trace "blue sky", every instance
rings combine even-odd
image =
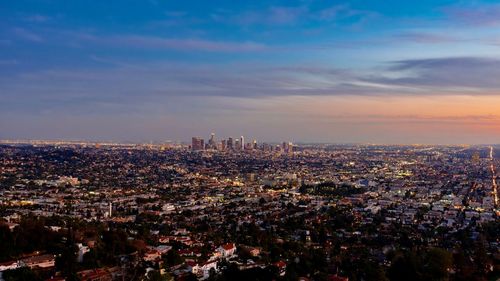
[[[305,1],[65,1],[49,0],[27,1],[17,0],[0,3],[0,138],[73,139],[146,141],[151,140],[188,140],[191,135],[207,135],[212,131],[225,136],[242,134],[269,141],[288,139],[296,141],[431,143],[489,143],[500,139],[500,117],[496,114],[500,85],[500,3],[496,1]]]

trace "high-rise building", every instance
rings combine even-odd
[[[283,142],[282,144],[282,148],[283,152],[291,154],[293,151],[293,143],[291,142]]]
[[[192,147],[191,145],[192,150],[203,150],[204,148],[204,142],[203,138],[199,137],[192,137]]]
[[[221,140],[220,146],[220,150],[225,151],[227,149],[227,145],[226,140],[222,139],[224,140]]]
[[[244,138],[242,135],[240,138],[240,142],[241,150],[244,150],[245,146]]]
[[[257,150],[258,146],[257,145],[257,140],[254,139],[253,141],[252,148],[255,150]]]
[[[266,143],[263,143],[262,146],[262,150],[265,151],[272,151],[272,146]]]
[[[240,143],[240,140],[239,139],[235,139],[234,146],[234,150],[241,150],[241,146],[242,147]]]
[[[210,140],[209,138],[208,145],[209,149],[216,149],[217,147],[215,136],[215,133],[211,133]]]
[[[252,150],[253,148],[252,143],[248,142],[250,143],[246,143],[245,146],[245,150]]]
[[[231,137],[229,137],[227,141],[227,148],[230,150],[234,149],[233,142],[233,138]]]

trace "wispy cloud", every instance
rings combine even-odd
[[[453,36],[446,34],[442,34],[423,32],[418,32],[411,31],[407,32],[402,32],[395,35],[394,36],[395,39],[400,40],[407,42],[419,43],[426,44],[435,44],[448,43],[463,42],[464,39]]]
[[[157,49],[167,49],[183,51],[196,51],[219,52],[245,52],[260,51],[267,48],[266,44],[250,41],[239,42],[237,41],[227,41],[211,40],[192,38],[169,38],[154,36],[130,35],[98,35],[82,32],[68,32],[64,36],[80,42],[98,44],[118,48],[128,48]]]
[[[0,65],[16,65],[20,63],[17,60],[13,59],[10,59],[6,60],[0,60]]]
[[[259,51],[266,47],[262,44],[250,41],[244,42],[237,42],[219,41],[199,39],[179,39],[154,37],[128,35],[126,36],[112,36],[107,42],[116,42],[119,44],[125,44],[129,46],[143,48],[167,48],[181,50],[193,50],[219,52],[234,52]]]
[[[346,4],[337,5],[322,9],[311,13],[311,18],[317,18],[323,21],[332,21],[356,18],[359,22],[364,22],[370,19],[376,18],[381,16],[377,12],[366,10],[356,9]]]
[[[219,10],[211,14],[211,18],[216,22],[220,22],[236,24],[244,26],[259,25],[286,25],[295,23],[309,11],[306,6],[297,7],[272,6],[264,10],[249,10],[240,12],[235,14],[231,11],[225,10]]]
[[[43,38],[39,35],[33,32],[23,28],[19,27],[16,27],[12,29],[12,31],[17,38],[24,40],[35,42],[42,42],[43,40]]]
[[[495,26],[500,24],[500,4],[488,4],[482,3],[475,5],[457,5],[449,6],[443,9],[444,13],[452,20],[464,24],[476,26]]]
[[[441,123],[480,124],[491,123],[496,125],[500,125],[500,116],[498,115],[487,114],[463,115],[441,115],[407,114],[403,115],[397,114],[337,114],[331,115],[323,114],[315,115],[311,115],[316,118],[326,118],[326,117],[338,120],[360,121],[364,122],[368,121],[387,122],[403,122],[407,123],[409,122],[432,123]]]
[[[26,21],[36,23],[43,23],[48,21],[52,18],[51,17],[43,15],[37,14],[32,14],[34,15],[25,16],[23,19]]]
[[[367,80],[371,82],[393,85],[401,85],[414,87],[424,89],[428,87],[437,87],[443,91],[450,91],[454,92],[461,91],[465,93],[474,94],[474,92],[482,93],[493,92],[497,91],[500,95],[500,82],[497,78],[500,74],[500,59],[494,58],[468,57],[454,57],[452,58],[441,58],[425,59],[405,60],[393,62],[387,70],[393,73],[398,73],[398,77],[392,78],[381,76],[377,77],[373,77]]]
[[[376,12],[356,9],[351,8],[349,5],[336,5],[319,9],[313,9],[308,4],[297,6],[274,6],[261,10],[247,10],[242,12],[236,13],[226,10],[219,10],[211,14],[212,19],[217,22],[221,22],[240,25],[246,27],[254,25],[268,25],[272,26],[295,25],[301,22],[321,22],[325,23],[340,20],[352,19],[354,23],[358,23],[363,22],[378,15]]]
[[[0,78],[0,91],[5,102],[0,107],[10,111],[20,96],[25,97],[23,107],[29,104],[46,107],[83,107],[87,104],[92,109],[92,104],[111,105],[116,108],[144,103],[163,104],[176,97],[236,97],[252,99],[291,96],[365,96],[476,95],[500,95],[500,83],[497,78],[500,74],[500,60],[489,58],[475,58],[471,57],[406,60],[393,62],[383,70],[377,69],[361,71],[310,65],[282,66],[250,66],[243,64],[200,65],[165,63],[135,65],[94,55],[89,58],[112,67],[89,70],[64,69],[23,73]]]

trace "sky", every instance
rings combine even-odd
[[[214,131],[218,137],[241,136],[262,141],[412,144],[475,144],[500,143],[500,1],[386,0],[323,1],[319,0],[257,1],[121,0],[117,1],[61,0],[17,0],[0,2],[0,139],[52,139],[143,142],[150,141],[189,141],[192,136],[207,136]]]

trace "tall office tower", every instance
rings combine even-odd
[[[230,151],[231,150],[234,148],[233,143],[233,138],[231,137],[229,137],[227,141],[227,147]]]
[[[220,147],[222,151],[225,151],[227,147],[227,145],[226,140],[221,140]]]
[[[204,148],[204,140],[200,137],[192,137],[192,150],[203,150]]]
[[[239,139],[235,139],[234,144],[234,150],[241,150],[241,146],[240,141]]]
[[[210,139],[209,140],[208,145],[210,149],[216,149],[216,146],[215,133],[211,133]]]
[[[293,144],[292,142],[288,142],[287,149],[287,153],[292,154],[293,152]]]
[[[262,146],[262,150],[265,151],[270,151],[272,150],[270,145],[266,143],[263,143]]]
[[[254,138],[252,148],[255,150],[257,150],[258,146],[257,148],[257,142]]]
[[[192,150],[196,150],[198,142],[198,139],[196,137],[192,137],[192,141],[191,148]]]
[[[241,150],[244,150],[245,144],[243,135],[242,137],[241,135],[240,140]]]

